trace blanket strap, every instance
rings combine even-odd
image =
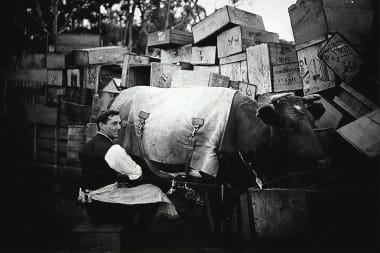
[[[190,161],[192,157],[193,152],[195,147],[195,142],[196,142],[195,138],[195,134],[204,123],[204,119],[202,118],[193,118],[192,120],[193,130],[191,134],[188,138],[188,143],[185,147],[186,149],[185,168],[186,177],[189,177],[189,169]]]
[[[140,153],[142,156],[145,162],[149,168],[152,173],[156,176],[160,178],[167,179],[171,179],[174,177],[173,176],[158,169],[148,158],[145,151],[143,144],[143,132],[146,118],[147,120],[150,114],[146,112],[142,111],[140,111],[138,115],[139,119],[139,122],[135,124],[137,136],[139,140],[138,141],[138,145]]]

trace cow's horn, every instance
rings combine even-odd
[[[318,94],[312,94],[310,95],[304,96],[303,99],[305,103],[311,103],[313,102],[321,99],[321,96]]]
[[[283,97],[288,97],[286,96],[295,95],[292,93],[282,93],[280,94],[272,95],[270,99],[271,103],[273,103],[279,99]]]

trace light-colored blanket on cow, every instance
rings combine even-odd
[[[236,91],[231,89],[218,87],[176,88],[167,89],[143,86],[139,86],[122,91],[115,100],[111,108],[120,111],[122,120],[127,120],[127,125],[123,138],[123,145],[129,154],[140,155],[136,133],[135,125],[139,120],[138,115],[141,110],[151,114],[146,121],[144,129],[143,143],[148,159],[158,162],[172,164],[184,164],[186,156],[186,149],[185,147],[188,143],[188,139],[193,130],[192,121],[193,118],[204,118],[204,124],[195,135],[196,142],[190,163],[190,167],[196,170],[201,171],[213,176],[216,176],[219,167],[217,154],[221,147],[231,107],[232,101]]]

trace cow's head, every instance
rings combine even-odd
[[[321,145],[314,131],[314,121],[320,118],[324,112],[322,104],[313,102],[322,98],[318,95],[312,95],[300,97],[289,94],[284,94],[271,97],[271,103],[260,107],[257,111],[257,117],[261,119],[266,125],[271,126],[269,131],[271,150],[273,158],[282,163],[281,166],[292,166],[294,169],[301,166],[311,168],[315,167],[320,168],[325,168],[328,164],[329,159],[323,150]]]

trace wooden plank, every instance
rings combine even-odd
[[[204,47],[192,47],[192,53],[191,60],[191,64],[196,65],[212,65],[216,64],[216,46],[206,46]]]
[[[217,36],[217,40],[218,56],[219,58],[224,57],[242,52],[248,47],[267,42],[279,42],[279,38],[278,34],[256,29],[250,27],[242,26],[236,26],[223,32]]]
[[[269,51],[270,63],[273,65],[284,64],[298,62],[296,50],[294,45],[287,44],[281,43],[265,43],[268,47]]]
[[[222,65],[235,62],[242,61],[246,60],[247,59],[247,55],[244,51],[244,53],[237,54],[221,58],[219,58],[219,62],[221,66]]]
[[[210,86],[219,87],[228,87],[229,78],[218,74],[206,71],[200,71],[180,70],[175,70],[172,77],[171,88],[198,87],[212,87]]]
[[[340,122],[344,115],[340,112],[331,104],[323,98],[321,98],[318,102],[323,104],[324,107],[326,111],[325,112],[320,119],[316,120],[315,123],[316,127],[321,129],[324,128],[331,128],[336,129],[338,126]]]
[[[171,86],[172,76],[174,71],[177,70],[181,69],[181,67],[177,65],[161,63],[151,63],[151,65],[150,86],[157,87],[166,88],[170,88]]]
[[[66,54],[64,53],[49,53],[49,51],[46,55],[46,64],[48,69],[65,69],[66,67]]]
[[[269,54],[269,50],[267,44],[261,44],[253,47],[249,47],[246,51],[247,55],[247,66],[249,70],[248,73],[248,82],[257,86],[257,94],[262,94],[272,92],[271,73],[271,68]]]
[[[307,207],[306,196],[304,190],[296,189],[266,189],[262,191],[252,188],[254,189],[249,189],[249,196],[251,199],[255,229],[258,237],[275,238],[273,237],[287,236],[302,235],[306,230],[309,219]]]
[[[83,49],[73,50],[68,56],[68,63],[71,66],[85,66],[97,64],[115,64],[122,63],[124,58],[124,54],[129,53],[129,48],[125,47],[113,46],[109,46],[107,47],[100,47]]]
[[[35,105],[37,106],[26,106],[25,108],[26,118],[27,122],[38,124],[41,124],[55,126],[57,125],[58,114],[58,109],[55,107],[50,107],[39,105]]]
[[[341,136],[354,147],[360,152],[371,158],[378,157],[380,154],[380,115],[380,109],[379,109],[365,115],[354,121],[338,129],[337,133]]]
[[[331,88],[335,87],[335,78],[334,74],[327,66],[318,56],[318,53],[323,46],[325,45],[326,41],[305,48],[297,51],[300,73],[303,85],[303,90],[305,95],[311,94]]]
[[[351,87],[343,83],[340,84],[341,91],[339,95],[335,97],[334,98],[334,102],[337,104],[354,118],[358,118],[378,108],[378,106],[377,106],[358,92]]]
[[[10,75],[8,78],[8,80],[13,81],[23,81],[38,82],[42,82],[46,83],[47,81],[47,69],[30,69],[28,70],[21,70],[11,74]]]
[[[147,44],[148,47],[166,48],[170,46],[177,45],[182,45],[191,44],[193,41],[193,37],[192,33],[186,31],[182,31],[173,29],[166,29],[168,30],[155,31],[157,32],[148,33]]]
[[[295,41],[296,44],[300,44],[334,32],[338,32],[352,44],[357,45],[363,44],[369,39],[371,32],[371,27],[374,14],[371,5],[370,0],[351,1],[329,0],[297,0],[297,2],[288,8],[290,19]]]
[[[331,37],[320,51],[318,57],[338,75],[345,83],[349,84],[354,77],[359,73],[360,69],[364,62],[360,55],[356,53],[356,52],[340,35],[336,33]]]
[[[45,54],[35,53],[25,53],[27,54],[23,54],[22,58],[16,63],[17,65],[17,69],[20,70],[38,69],[42,69],[47,67],[46,62],[47,64],[46,56]]]
[[[194,71],[207,71],[212,72],[217,74],[221,74],[220,71],[220,66],[217,65],[213,66],[209,65],[211,66],[194,66]]]
[[[254,100],[256,99],[256,95],[257,87],[254,85],[242,82],[239,82],[239,84],[238,88],[243,94],[248,96],[249,97]]]
[[[69,52],[73,50],[80,49],[98,47],[100,46],[100,35],[88,34],[59,34],[56,38],[56,44],[55,51],[58,52]]]
[[[191,62],[192,52],[192,44],[182,46],[165,49],[161,49],[161,63],[170,63],[187,62]]]
[[[296,62],[294,63],[276,65],[272,67],[273,83],[273,91],[276,92],[284,91],[297,90],[302,89],[302,81],[300,77],[299,68],[298,63]]]
[[[48,69],[47,71],[48,77],[47,81],[48,85],[55,86],[61,86],[61,88],[64,84],[64,70],[52,70]]]
[[[214,36],[224,30],[234,25],[242,25],[251,27],[262,30],[265,30],[264,24],[261,16],[256,14],[247,12],[230,6],[226,6],[219,9],[196,24],[192,26],[192,30],[194,38],[194,44],[198,43],[212,36]]]
[[[220,65],[220,68],[221,74],[226,76],[230,78],[230,80],[237,81],[248,82],[247,62],[246,60],[243,61],[230,63],[228,64]]]
[[[97,65],[92,65],[94,66],[89,66],[84,68],[84,81],[83,88],[93,89],[96,94],[98,90],[99,79],[99,75],[101,66]]]
[[[274,95],[285,94],[290,93],[294,95],[295,93],[291,91],[289,92],[274,92],[262,94],[258,94],[257,97],[257,101],[260,103],[268,104],[271,103],[271,97]]]

